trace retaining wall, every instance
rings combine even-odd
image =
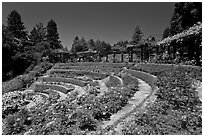
[[[124,69],[123,72],[125,72],[129,73],[133,76],[141,79],[148,83],[152,88],[152,90],[155,90],[156,88],[157,77],[148,73],[140,71],[129,69]]]

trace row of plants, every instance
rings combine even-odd
[[[65,66],[61,67],[54,67],[54,69],[69,69],[71,71],[77,70],[82,71],[95,72],[93,73],[97,72],[95,73],[111,74],[111,73],[118,74],[122,69],[123,68],[118,68],[104,67],[100,67],[86,66]]]
[[[175,35],[171,37],[168,37],[164,39],[163,40],[158,42],[157,45],[160,45],[167,44],[167,45],[171,43],[171,42],[175,40],[178,41],[176,42],[181,41],[186,37],[196,35],[194,36],[201,35],[202,35],[202,24],[201,22],[197,22],[199,23],[195,24],[187,30],[185,30],[182,32]]]
[[[185,65],[180,65],[166,64],[162,64],[146,63],[142,63],[135,65],[132,69],[146,72],[157,76],[158,75],[163,72],[172,70],[174,68],[181,68],[187,72],[191,77],[197,80],[203,81],[202,80],[202,67],[197,66]]]
[[[9,92],[15,91],[16,90],[20,90],[24,89],[29,86],[40,76],[41,76],[49,69],[53,66],[53,64],[46,62],[42,62],[36,66],[32,69],[28,71],[27,70],[27,74],[25,74],[15,77],[15,78],[8,81],[2,83],[2,94]]]
[[[43,84],[36,84],[35,88],[35,92],[43,92],[44,94],[44,90],[49,89],[56,90],[65,94],[66,94],[71,91],[75,89],[73,88],[68,87],[70,88],[68,88],[64,86],[52,84],[45,84],[41,83]]]
[[[50,76],[52,77],[43,77],[42,80],[44,82],[58,82],[69,83],[75,85],[81,86],[82,87],[86,86],[86,82],[80,81],[82,80],[75,79],[75,77],[73,78],[62,78],[64,77],[60,74],[51,74]]]
[[[190,77],[194,75],[194,72],[189,71],[181,67],[173,68],[171,70],[167,70],[157,75],[159,79],[157,84],[159,88],[156,94],[157,98],[154,104],[148,106],[144,112],[134,114],[134,119],[124,125],[122,129],[122,134],[129,135],[144,135],[151,134],[149,135],[159,134],[161,135],[166,134],[177,135],[184,134],[189,135],[202,134],[202,103],[199,99],[198,94],[194,87],[192,87],[192,77]]]
[[[50,74],[51,77],[56,77],[71,78],[76,78],[82,76],[87,76],[91,78],[92,79],[98,80],[106,78],[108,75],[109,74],[102,74],[93,72],[85,71],[77,71],[65,70],[67,71],[61,70],[54,70],[56,71],[51,71]]]
[[[72,89],[76,88],[72,85],[68,83],[60,82],[52,82],[48,81],[50,82],[42,82],[42,84],[55,85],[57,85],[65,87],[68,89]]]
[[[78,97],[75,91],[71,94],[64,100],[58,101],[59,97],[55,95],[54,97],[50,97],[46,102],[42,104],[38,104],[34,107],[29,110],[25,108],[11,114],[5,118],[5,126],[4,124],[5,129],[3,134],[31,134],[35,135],[40,134],[40,135],[51,134],[78,134],[76,135],[83,134],[88,134],[101,128],[101,122],[109,119],[111,115],[117,113],[123,107],[128,103],[128,99],[132,97],[138,89],[122,88],[118,87],[114,89],[110,89],[110,92],[107,92],[100,96],[98,96],[99,92],[94,86],[100,85],[96,83],[92,83],[91,88],[84,94]],[[46,90],[39,88],[39,92]],[[50,94],[53,92],[49,92]]]
[[[89,66],[94,67],[109,68],[120,68],[127,67],[127,64],[125,63],[106,63],[102,62],[104,63],[98,62],[99,63],[95,62],[77,62],[73,63],[66,63],[60,64],[60,63],[55,65],[55,67],[60,67],[58,68],[69,66],[85,66],[89,67],[87,66],[91,67]],[[133,63],[128,63],[129,68],[130,67],[133,66]]]

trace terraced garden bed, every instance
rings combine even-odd
[[[136,65],[130,69],[124,69],[126,63],[67,63],[65,64],[57,64],[49,71],[49,75],[40,78],[35,82],[36,86],[33,93],[31,90],[29,94],[24,91],[19,91],[8,93],[3,95],[3,134],[47,135],[79,135],[102,134],[122,134],[126,135],[147,134],[202,134],[202,104],[195,89],[192,85],[194,80],[202,80],[200,69],[196,69],[191,67],[169,67],[163,66],[142,64]],[[138,111],[146,102],[147,98],[151,96],[151,90],[154,90],[157,85],[159,89],[154,93],[155,101],[150,104],[145,105],[142,111]],[[46,93],[49,97],[43,98],[44,102],[39,102],[32,98],[37,93]],[[145,87],[139,88],[142,82],[139,78],[146,82],[149,88],[147,92]],[[28,107],[29,100],[35,103]],[[121,127],[114,131],[118,124]],[[62,99],[60,94],[66,95]],[[135,104],[134,109],[133,108],[130,104]],[[129,123],[121,123],[127,121]],[[144,94],[143,98],[140,97]]]

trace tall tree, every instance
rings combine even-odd
[[[17,46],[14,41],[14,39],[10,31],[8,31],[8,28],[4,25],[2,25],[2,80],[4,81],[12,77],[13,74],[8,72],[11,72],[13,59],[12,57],[15,55]]]
[[[82,37],[81,41],[78,37],[75,37],[74,41],[73,39],[73,44],[71,50],[71,52],[82,52],[88,50],[87,44],[84,38]]]
[[[22,39],[27,39],[27,32],[25,27],[24,24],[21,19],[21,15],[15,10],[11,11],[10,15],[9,13],[7,20],[8,18],[7,25],[8,29],[12,34],[15,38]]]
[[[171,19],[170,26],[170,34],[171,36],[176,34],[182,31],[187,29],[192,26],[198,22],[202,22],[202,3],[200,2],[179,2],[181,3],[176,3],[175,6],[174,12]]]
[[[138,44],[142,39],[143,34],[142,33],[138,24],[135,29],[132,37],[132,41],[134,44]]]
[[[61,41],[59,39],[59,35],[57,29],[57,24],[52,19],[48,22],[47,27],[47,41],[51,44],[51,48],[54,49],[62,48]]]
[[[35,45],[37,43],[44,41],[46,37],[46,28],[43,27],[43,23],[40,23],[36,24],[30,33],[30,39],[34,44]]]
[[[87,41],[88,47],[89,48],[93,50],[95,50],[95,44],[93,39],[91,39]]]

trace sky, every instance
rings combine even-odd
[[[121,40],[126,40],[130,41],[135,28],[138,24],[145,38],[151,35],[155,35],[157,40],[161,39],[164,30],[169,24],[172,15],[174,10],[174,3],[168,2],[127,2],[112,2],[114,3],[106,2],[97,2],[93,3],[89,2],[85,3],[79,2],[74,3],[68,2],[15,2],[2,2],[2,23],[6,25],[7,23],[7,18],[10,12],[15,9],[20,14],[26,28],[30,32],[37,23],[42,22],[46,27],[48,22],[52,19],[56,22],[58,29],[59,36],[63,46],[70,49],[74,39],[77,35],[80,38],[84,37],[86,40],[93,39],[94,41],[98,40],[105,41],[112,45],[117,42]]]

